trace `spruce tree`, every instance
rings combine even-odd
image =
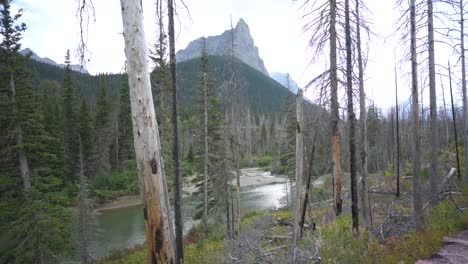
[[[120,163],[117,168],[122,170],[122,166],[129,160],[134,159],[133,135],[129,94],[128,77],[125,73],[121,81],[121,85],[119,103],[119,130],[118,135]]]
[[[43,96],[38,93],[37,87],[33,87],[31,80],[31,75],[26,69],[25,58],[18,53],[20,46],[21,34],[26,28],[24,24],[15,25],[22,14],[10,15],[10,0],[0,0],[0,33],[3,38],[0,44],[0,87],[11,87],[15,88],[2,92],[0,97],[1,135],[0,140],[1,152],[0,165],[2,169],[0,173],[0,236],[3,240],[0,244],[0,263],[57,263],[57,256],[72,248],[70,223],[72,215],[69,210],[64,208],[64,197],[60,191],[63,187],[63,182],[58,176],[61,166],[60,158],[51,150],[60,146],[58,138],[51,134],[44,128]],[[27,163],[29,187],[25,188],[22,165],[21,156],[26,158]],[[18,135],[21,135],[21,144],[18,144]]]
[[[63,103],[64,119],[63,135],[64,147],[65,171],[66,180],[69,182],[74,182],[77,175],[78,161],[78,147],[76,137],[77,139],[77,118],[78,102],[75,90],[71,76],[70,57],[70,53],[68,49],[65,58],[65,68],[63,81],[64,97]]]
[[[111,169],[110,158],[110,146],[112,141],[110,137],[111,131],[111,124],[110,119],[111,107],[107,97],[108,84],[107,81],[107,76],[103,75],[100,80],[100,93],[96,105],[96,113],[95,120],[96,136],[97,140],[96,144],[97,148],[96,167],[96,174],[104,174],[109,173]]]

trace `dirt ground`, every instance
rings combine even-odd
[[[468,230],[463,230],[456,238],[450,237],[444,237],[443,241],[444,245],[440,251],[433,254],[432,258],[427,260],[420,260],[415,264],[464,264],[468,263]]]

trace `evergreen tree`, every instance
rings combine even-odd
[[[93,120],[90,112],[88,103],[87,103],[86,99],[82,99],[80,108],[78,122],[79,120],[79,133],[81,140],[82,148],[83,162],[85,166],[84,173],[89,177],[95,173],[95,162],[94,162],[96,154],[95,139],[95,134]]]
[[[77,119],[78,101],[71,76],[70,57],[70,53],[68,49],[65,58],[65,68],[63,80],[64,98],[63,102],[64,120],[63,136],[64,146],[65,172],[66,180],[70,182],[74,182],[77,175],[78,162],[78,147],[76,139],[77,137]]]
[[[112,140],[110,136],[111,132],[111,124],[110,119],[111,107],[107,97],[108,84],[107,83],[107,76],[103,75],[100,81],[100,93],[96,103],[96,115],[95,120],[96,136],[97,140],[96,144],[97,148],[96,167],[96,174],[104,174],[109,173],[111,169],[110,158],[110,147]]]
[[[31,75],[26,69],[25,58],[18,53],[20,46],[21,34],[26,28],[24,24],[15,25],[22,12],[11,17],[9,0],[0,0],[0,33],[3,37],[0,47],[1,52],[0,61],[0,87],[14,87],[6,91],[1,90],[0,103],[1,128],[0,137],[1,154],[0,163],[0,213],[0,263],[57,263],[57,257],[65,251],[72,249],[70,224],[72,220],[72,216],[69,210],[64,208],[64,198],[60,191],[63,187],[63,182],[57,175],[62,165],[58,156],[51,149],[57,148],[59,139],[48,133],[44,127],[43,98],[32,84]],[[23,173],[21,157],[23,154],[26,159],[29,179],[29,187],[25,188]],[[21,144],[18,144],[18,135],[21,135]]]
[[[129,93],[128,81],[128,77],[126,74],[122,76],[120,93],[119,106],[119,128],[118,135],[120,163],[118,166],[118,169],[122,169],[122,165],[126,164],[126,161],[130,160],[134,158],[133,135],[131,115],[131,111]]]
[[[201,60],[200,69],[199,102],[199,114],[200,130],[198,131],[200,142],[199,146],[203,146],[198,149],[198,156],[201,157],[200,161],[201,175],[203,175],[203,188],[201,188],[203,195],[203,220],[206,227],[208,219],[208,211],[212,211],[217,208],[223,205],[223,195],[227,195],[223,191],[224,179],[221,175],[223,170],[222,165],[221,153],[222,149],[222,117],[219,100],[215,94],[213,84],[210,77],[209,70],[208,56],[206,50],[203,50]]]

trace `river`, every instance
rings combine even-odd
[[[96,216],[93,231],[93,236],[90,245],[90,252],[93,257],[101,257],[111,254],[116,251],[139,244],[144,243],[145,239],[145,229],[143,219],[143,212],[141,204],[134,206],[103,211]],[[285,195],[285,183],[281,182],[271,183],[271,178],[273,177],[279,180],[284,180],[281,178],[275,177],[268,174],[250,169],[243,171],[244,175],[241,179],[241,183],[243,178],[251,180],[253,178],[258,181],[260,177],[266,177],[270,178],[265,182],[270,182],[268,185],[246,186],[241,189],[241,209],[242,215],[253,210],[279,208]],[[186,197],[183,202],[184,228],[185,233],[194,225],[198,223],[191,218],[194,212],[195,204],[192,197]]]

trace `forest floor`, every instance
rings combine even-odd
[[[457,263],[468,263],[468,230],[463,230],[465,231],[460,232],[457,237],[444,237],[442,241],[444,245],[439,252],[433,254],[431,259],[425,260],[420,260],[415,264],[433,264],[452,263],[456,264]]]
[[[139,205],[142,203],[140,195],[127,195],[129,196],[125,196],[119,197],[109,202],[104,203],[96,206],[96,209],[93,211],[97,214],[98,214],[102,211],[106,210],[110,210]]]

